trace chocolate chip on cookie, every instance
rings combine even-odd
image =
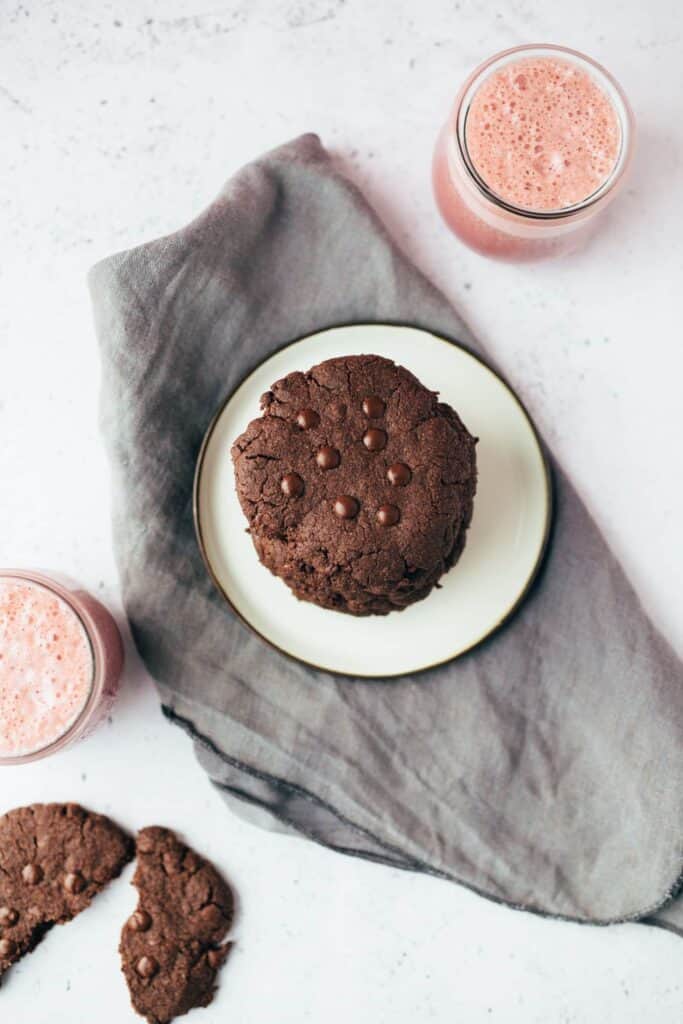
[[[283,494],[287,497],[295,498],[300,496],[304,493],[305,487],[304,481],[297,473],[288,473],[281,479],[281,489]]]
[[[222,944],[232,922],[233,900],[230,888],[211,864],[179,841],[172,831],[159,827],[148,827],[139,832],[137,843],[137,867],[133,880],[139,899],[138,907],[123,927],[119,948],[124,972],[134,1008],[152,1024],[164,1024],[195,1007],[206,1006],[213,1000],[217,973],[230,947]]]
[[[395,526],[400,520],[400,511],[395,505],[387,504],[381,506],[377,511],[377,521],[383,526]]]
[[[271,572],[283,579],[299,599],[355,615],[386,614],[424,598],[461,555],[472,514],[476,482],[475,441],[452,408],[441,402],[406,369],[376,355],[333,358],[304,373],[296,372],[275,383],[261,400],[262,416],[252,421],[232,447],[237,492],[258,557]],[[283,484],[290,477],[303,482],[299,485]]]
[[[324,470],[328,470],[336,468],[339,466],[341,459],[340,453],[337,449],[330,446],[323,446],[316,454],[316,461],[319,467]]]
[[[32,950],[53,925],[66,923],[86,908],[106,884],[118,875],[133,855],[133,841],[108,818],[89,811],[76,804],[37,804],[12,810],[0,818],[0,976],[15,962]]]
[[[372,395],[367,397],[363,400],[362,407],[364,414],[371,418],[378,418],[383,416],[386,408],[385,403],[378,395]]]

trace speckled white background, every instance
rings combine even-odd
[[[110,547],[108,471],[97,431],[98,361],[83,275],[99,257],[178,227],[211,199],[229,173],[249,157],[304,130],[315,130],[342,155],[410,255],[454,300],[524,396],[610,538],[658,623],[683,649],[681,355],[683,140],[683,15],[678,0],[573,0],[572,4],[429,0],[117,0],[0,1],[0,563],[66,569],[119,609],[116,571]],[[189,1020],[239,1024],[485,1022],[512,1024],[679,1024],[683,1016],[683,942],[665,932],[634,925],[594,930],[504,910],[454,886],[337,856],[312,845],[255,830],[229,815],[196,766],[186,739],[162,721],[150,682],[131,651],[122,697],[111,724],[81,746],[43,765],[1,771],[0,809],[39,799],[77,799],[110,813],[132,828],[155,821],[174,826],[219,863],[239,891],[238,943],[213,1006]],[[640,148],[629,187],[590,249],[567,262],[519,268],[486,262],[449,237],[434,211],[429,183],[430,146],[458,85],[470,68],[497,49],[529,41],[559,42],[584,50],[604,62],[626,86],[640,126]],[[87,914],[52,936],[11,974],[0,995],[0,1018],[17,1024],[121,1024],[134,1019],[116,963],[117,930],[135,898],[126,884],[112,887]]]

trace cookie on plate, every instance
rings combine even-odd
[[[76,804],[37,804],[11,810],[0,818],[0,976],[15,962],[33,949],[53,925],[67,922],[84,910],[107,883],[118,876],[133,854],[133,841],[119,827],[106,817],[89,811]]]
[[[138,890],[138,906],[124,926],[119,947],[124,972],[134,1008],[152,1024],[164,1024],[195,1007],[207,1007],[213,998],[217,973],[229,950],[229,944],[221,945],[230,927],[233,913],[233,898],[230,888],[211,864],[179,841],[171,830],[155,826],[142,829],[137,836],[137,867],[132,883]]]
[[[270,571],[284,580],[297,598],[353,615],[386,614],[426,597],[444,573],[456,563],[464,547],[476,488],[475,441],[451,406],[442,403],[406,369],[374,354],[330,359],[304,373],[296,372],[275,383],[261,399],[262,413],[234,443],[232,450],[237,492],[258,557]]]

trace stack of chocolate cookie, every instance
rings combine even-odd
[[[475,438],[470,435],[455,411],[419,382],[408,370],[376,355],[335,358],[276,382],[261,400],[262,416],[252,421],[232,447],[238,497],[260,560],[302,600],[354,615],[386,614],[403,608],[427,596],[443,574],[456,563],[464,547],[472,514],[476,480]]]

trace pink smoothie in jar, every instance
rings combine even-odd
[[[593,227],[598,214],[613,199],[630,160],[634,130],[632,114],[621,89],[603,68],[579,53],[556,46],[519,47],[495,56],[472,74],[457,97],[453,113],[439,136],[432,169],[435,193],[443,217],[456,234],[478,252],[508,260],[527,260],[562,254],[576,249]]]
[[[35,760],[64,747],[91,730],[111,707],[117,690],[123,661],[123,650],[120,634],[110,613],[89,594],[65,581],[58,581],[41,573],[2,569],[0,573],[0,764],[17,764]]]

